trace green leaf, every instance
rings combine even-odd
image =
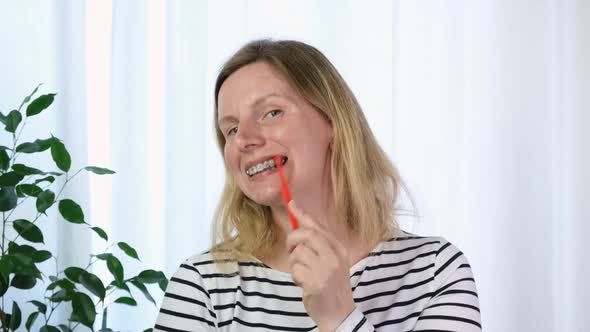
[[[47,108],[53,103],[55,94],[47,94],[39,97],[29,104],[26,111],[26,114],[28,117],[36,115],[40,113]]]
[[[65,289],[60,289],[60,290],[52,294],[48,299],[50,301],[55,303],[66,302],[71,301],[72,293],[72,291]]]
[[[137,303],[133,298],[129,297],[121,297],[116,300],[115,299],[115,303],[128,304],[126,305],[135,306],[137,305]]]
[[[72,298],[72,313],[71,320],[79,322],[88,327],[92,329],[96,316],[95,308],[94,304],[89,296],[85,294],[80,292],[76,292]]]
[[[40,170],[35,168],[29,167],[23,164],[15,164],[11,167],[16,173],[25,176],[30,175],[34,175],[45,174],[44,172]]]
[[[44,243],[43,235],[40,229],[36,225],[29,221],[24,219],[18,219],[13,222],[13,226],[16,231],[25,239],[32,242],[37,243]]]
[[[45,181],[51,183],[53,183],[55,179],[56,178],[52,176],[48,176],[43,178],[42,178],[35,181],[35,184],[38,184]]]
[[[31,275],[38,277],[40,276],[39,271],[35,265],[31,256],[33,256],[37,251],[36,249],[30,246],[24,245],[20,246],[14,245],[10,249],[10,244],[14,242],[10,242],[8,252],[9,250],[9,256],[13,264],[14,264],[13,273],[18,273],[22,274]]]
[[[111,174],[115,174],[115,172],[106,168],[103,168],[91,166],[88,166],[84,168],[85,170],[90,171],[96,174],[100,175]]]
[[[37,307],[38,311],[45,315],[47,308],[47,306],[43,303],[39,301],[33,300],[28,302],[31,303]]]
[[[151,270],[145,270],[140,273],[137,277],[142,283],[146,284],[157,283],[161,281],[166,279],[165,275],[161,271],[157,271],[153,270],[149,269]]]
[[[71,166],[71,159],[69,154],[65,146],[59,139],[54,137],[51,143],[51,153],[52,157],[56,164],[59,169],[65,172],[68,172]]]
[[[124,277],[124,269],[120,261],[114,255],[110,255],[107,259],[107,266],[109,270],[113,276],[115,280],[123,281]]]
[[[8,277],[7,277],[0,275],[0,297],[3,297],[7,291],[9,287],[8,281]]]
[[[25,97],[19,108],[19,112],[20,110],[24,104],[28,103],[32,97],[38,90],[38,88],[44,83],[40,83],[33,91],[31,94]]]
[[[108,236],[107,234],[102,228],[98,227],[92,227],[92,230],[97,233],[100,237],[106,241],[108,241]]]
[[[147,289],[145,285],[138,280],[136,279],[134,279],[130,281],[130,282],[143,293],[146,298],[147,299],[155,305],[156,304],[155,301]]]
[[[46,250],[40,250],[38,251],[32,255],[33,261],[36,263],[40,263],[45,261],[52,257],[52,253]]]
[[[67,279],[58,279],[50,284],[46,289],[48,291],[54,291],[59,286],[59,291],[53,293],[48,299],[49,301],[54,302],[67,302],[72,300],[72,296],[77,291],[76,286],[72,282]]]
[[[140,260],[136,251],[136,250],[126,243],[124,242],[118,242],[118,247],[122,250],[129,256],[138,260]]]
[[[4,255],[0,257],[0,275],[7,277],[13,272],[14,266],[14,265],[10,256]]]
[[[35,153],[44,151],[50,148],[53,138],[48,138],[50,139],[38,139],[33,142],[26,142],[21,144],[16,147],[16,152],[29,153]]]
[[[64,199],[59,202],[59,210],[64,219],[72,223],[79,224],[85,223],[84,219],[84,215],[82,210],[80,206],[71,199]]]
[[[7,170],[9,166],[10,158],[7,153],[6,150],[2,149],[0,149],[0,169],[5,170]]]
[[[13,331],[16,331],[19,327],[21,323],[22,318],[21,315],[21,311],[18,305],[15,301],[13,301],[11,318],[10,320],[9,329]]]
[[[19,253],[10,255],[10,256],[14,265],[13,271],[12,272],[18,275],[30,276],[38,278],[42,278],[40,272],[37,268],[32,259],[32,258]],[[26,282],[24,284],[20,281],[27,281],[25,280],[19,280],[23,278],[19,278],[17,281],[26,286]]]
[[[0,211],[5,212],[5,211],[9,211],[16,207],[17,203],[17,197],[15,189],[15,187],[0,187]]]
[[[153,328],[149,328],[143,331],[144,332],[153,332]]]
[[[39,312],[34,312],[30,314],[26,322],[25,326],[28,331],[30,331],[33,325],[39,314]]]
[[[33,261],[33,257],[38,253],[36,249],[30,246],[26,245],[19,245],[11,241],[8,244],[8,253],[7,257],[9,257],[14,265],[13,272],[28,275],[32,275],[36,277],[40,278],[40,273]]]
[[[36,280],[35,276],[31,275],[23,274],[15,274],[10,284],[13,287],[20,289],[29,289],[33,288],[36,284]]]
[[[126,283],[122,282],[124,281],[114,280],[114,282],[113,280],[109,286],[111,286],[111,285],[119,289],[121,289],[127,291],[129,294],[130,292],[130,290]]]
[[[72,329],[71,329],[67,326],[64,324],[59,324],[58,326],[61,331],[62,332],[72,332]]]
[[[18,245],[16,242],[10,241],[8,245],[9,247],[9,253],[11,254],[15,254],[19,253],[24,255],[26,256],[30,256],[36,252],[35,248],[29,245]]]
[[[104,285],[100,279],[95,275],[89,272],[85,272],[80,275],[79,280],[81,284],[85,286],[88,290],[101,299],[101,301],[104,300],[105,294],[105,289]]]
[[[41,332],[62,332],[59,329],[54,326],[49,325],[45,325],[38,331]]]
[[[39,152],[41,151],[41,147],[38,145],[34,143],[28,142],[24,142],[26,143],[19,144],[16,148],[16,152],[23,153],[34,153]]]
[[[84,269],[77,267],[69,267],[64,270],[66,277],[75,282],[80,283],[80,275],[86,272]]]
[[[12,133],[16,133],[15,132],[22,120],[22,116],[18,110],[12,110],[5,118],[5,122],[4,120],[5,126],[5,130]]]
[[[35,272],[36,268],[30,254],[20,252],[16,252],[12,250],[9,255],[5,256],[12,260],[13,268],[12,272],[17,273],[27,274],[31,274]]]
[[[0,186],[5,187],[11,187],[16,185],[24,178],[23,175],[21,175],[13,171],[10,171],[0,175]]]
[[[18,185],[15,187],[17,198],[24,198],[26,196],[22,191],[21,187]]]
[[[159,282],[158,283],[160,289],[164,292],[166,292],[166,291],[168,284],[168,279],[164,279]]]
[[[105,260],[105,262],[108,258],[109,257],[113,255],[110,253],[104,253],[100,254],[94,256],[101,260]]]
[[[25,195],[27,195],[33,197],[37,197],[43,190],[38,186],[34,184],[21,184],[16,187],[16,190],[19,191]]]
[[[74,282],[80,283],[80,276],[87,271],[83,269],[76,266],[71,266],[73,267],[69,267],[64,271],[66,275],[69,279]]]
[[[54,204],[55,196],[55,194],[50,190],[46,190],[42,192],[37,196],[36,205],[37,210],[41,213],[45,213],[46,210]]]

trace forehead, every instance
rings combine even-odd
[[[269,65],[265,63],[254,63],[241,68],[229,76],[223,84],[219,92],[218,99],[218,115],[220,119],[225,113],[234,112],[244,108],[250,108],[265,100],[271,100],[280,98],[290,100],[294,99],[296,94],[290,84],[275,70]]]

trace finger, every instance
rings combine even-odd
[[[288,260],[289,262],[289,266],[291,267],[297,263],[300,263],[311,269],[318,263],[319,257],[317,253],[308,247],[304,244],[299,244],[293,251],[289,256]]]
[[[323,234],[314,229],[305,228],[301,228],[297,230],[292,232],[287,236],[286,243],[288,252],[292,252],[298,245],[304,244],[310,249],[316,252],[318,256],[323,258],[330,257],[335,257],[335,252],[328,242]]]
[[[313,234],[314,230],[307,228],[300,228],[288,234],[285,243],[288,252],[290,253],[298,246],[309,242],[308,239],[312,239]]]
[[[299,262],[296,262],[291,268],[291,277],[296,285],[300,287],[304,287],[306,279],[307,276],[311,275],[311,271],[308,267],[303,264]]]

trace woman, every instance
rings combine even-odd
[[[215,91],[215,125],[218,142],[224,156],[226,171],[226,185],[215,217],[214,244],[210,251],[187,259],[171,279],[155,327],[156,331],[237,331],[260,330],[293,331],[422,331],[426,330],[481,331],[480,316],[474,278],[466,258],[457,248],[441,238],[419,237],[401,231],[396,223],[394,204],[398,197],[401,181],[397,171],[378,145],[353,94],[331,63],[314,47],[295,41],[258,40],[245,45],[225,63],[217,79]],[[279,175],[273,159],[279,156],[293,199],[287,206],[299,221],[299,228],[292,230],[286,206],[282,201]]]

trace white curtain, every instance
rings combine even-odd
[[[586,282],[589,272],[590,194],[590,107],[590,3],[584,0],[454,1],[179,1],[42,0],[0,3],[0,110],[5,113],[15,107],[41,81],[43,93],[57,92],[57,102],[39,121],[31,121],[30,138],[53,134],[65,140],[76,166],[96,165],[112,168],[118,173],[111,177],[80,177],[67,192],[84,206],[89,221],[108,230],[113,240],[129,242],[137,249],[143,262],[126,264],[126,277],[145,268],[163,269],[169,277],[183,259],[208,248],[211,218],[223,184],[223,163],[213,136],[213,84],[218,69],[234,50],[251,39],[264,37],[301,39],[319,48],[336,65],[358,98],[377,138],[401,172],[416,200],[420,218],[402,220],[405,229],[421,235],[442,235],[462,249],[470,260],[478,286],[484,329],[488,331],[584,331],[590,323],[590,287]],[[54,239],[47,244],[60,253],[63,265],[86,263],[88,250],[103,250],[104,244],[92,234],[79,235],[78,228],[65,227],[52,213],[43,227]],[[108,318],[114,327],[124,331],[139,331],[154,323],[157,308],[142,300],[138,309],[113,305]],[[158,304],[162,296],[154,287]],[[0,136],[2,146],[9,136]],[[26,300],[28,294],[13,295]],[[95,271],[106,278],[109,272]],[[39,160],[49,167],[51,160]]]

